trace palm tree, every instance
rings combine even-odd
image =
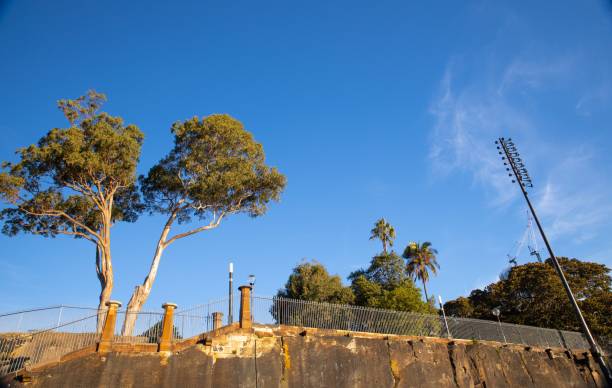
[[[387,255],[387,243],[389,246],[393,246],[394,239],[396,238],[396,234],[394,229],[383,217],[376,222],[374,227],[371,231],[370,240],[377,239],[381,240],[383,247],[383,252]]]
[[[426,284],[429,279],[430,272],[435,275],[440,267],[437,261],[436,255],[438,254],[437,250],[432,248],[430,242],[425,242],[421,244],[415,242],[411,242],[404,251],[402,257],[407,260],[407,271],[412,278],[421,280],[423,284],[423,288],[426,300],[429,300],[426,288]]]

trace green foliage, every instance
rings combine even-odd
[[[262,145],[256,142],[239,121],[225,114],[217,114],[200,119],[196,117],[173,125],[174,146],[170,153],[151,169],[146,177],[140,178],[145,203],[149,211],[167,214],[175,214],[179,222],[188,222],[194,217],[201,219],[209,217],[213,218],[232,213],[244,212],[252,216],[257,216],[265,213],[267,203],[272,200],[278,200],[286,182],[285,177],[275,169],[267,166]]]
[[[125,126],[121,118],[111,116],[98,110],[105,99],[104,95],[91,91],[87,95],[74,100],[62,100],[57,103],[72,126],[64,129],[55,128],[50,131],[35,144],[17,151],[20,160],[16,163],[3,162],[0,177],[0,198],[12,206],[2,211],[0,215],[4,222],[3,233],[10,235],[25,232],[53,237],[61,233],[95,240],[97,231],[102,227],[104,215],[112,221],[135,221],[140,210],[137,193],[135,189],[135,170],[138,162],[143,136],[139,129],[132,125]]]
[[[355,296],[355,304],[362,306],[414,312],[432,312],[430,306],[422,301],[420,292],[415,286],[413,281],[409,278],[403,260],[394,252],[387,254],[382,253],[373,258],[368,269],[355,271],[348,277],[352,282],[351,287]]]
[[[336,275],[331,276],[323,265],[315,261],[301,263],[294,268],[284,288],[278,291],[277,296],[302,300],[343,304],[351,304],[354,299],[351,289],[342,285],[340,277]]]
[[[316,262],[305,262],[295,267],[284,289],[279,291],[269,311],[277,323],[287,325],[407,335],[437,335],[441,329],[438,317],[430,315],[426,316],[410,312],[431,313],[430,306],[422,301],[420,292],[406,274],[402,259],[393,253],[388,255],[382,254],[374,258],[369,268],[351,274],[352,284],[350,288],[342,286],[339,276],[330,276],[324,266]],[[346,305],[354,302],[361,306],[386,310],[368,310]],[[299,299],[306,302],[299,302],[291,299]],[[357,294],[353,295],[351,287]]]
[[[387,246],[393,246],[396,235],[394,228],[383,218],[376,221],[374,228],[370,231],[370,240],[377,239],[381,241],[383,245],[383,251],[386,255],[387,251]]]
[[[196,117],[173,125],[174,145],[169,154],[152,167],[147,175],[139,178],[146,208],[151,213],[160,213],[166,215],[167,219],[157,244],[149,271],[142,284],[135,287],[126,309],[132,313],[140,311],[147,299],[155,280],[163,252],[171,244],[179,239],[218,227],[223,219],[231,214],[244,213],[254,217],[264,214],[270,201],[278,201],[286,183],[285,177],[275,169],[266,165],[263,148],[243,126],[239,121],[226,114],[216,114],[200,119]],[[186,223],[194,220],[207,221],[185,232],[169,237],[174,222]],[[122,333],[132,333],[135,321],[131,318],[124,321]]]
[[[138,335],[140,337],[146,337],[148,343],[157,343],[162,333],[163,325],[163,319],[154,324],[150,327]],[[172,328],[172,338],[175,339],[183,339],[183,338],[179,331],[175,323]]]
[[[407,269],[408,273],[412,278],[421,280],[426,299],[429,300],[427,293],[426,284],[429,280],[430,272],[435,275],[440,267],[437,261],[437,250],[433,249],[430,242],[418,243],[412,241],[405,249],[402,256],[407,260]]]
[[[469,299],[464,297],[460,297],[454,300],[449,301],[444,304],[445,311],[448,316],[467,317],[472,317],[474,314],[474,308],[471,303]]]
[[[512,267],[506,278],[488,286],[483,290],[473,290],[468,298],[459,298],[444,305],[448,315],[494,320],[491,310],[495,307],[500,307],[502,319],[507,322],[559,329],[579,331],[580,327],[561,282],[549,259],[544,263],[530,263]],[[570,286],[576,297],[588,323],[594,334],[612,338],[612,279],[609,274],[610,270],[605,265],[566,258],[558,258]]]

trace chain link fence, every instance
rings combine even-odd
[[[280,297],[268,297],[254,296],[252,308],[254,322],[265,324],[286,325],[325,329],[329,329],[399,335],[442,337],[480,341],[492,341],[540,347],[559,347],[569,349],[589,349],[588,343],[581,333],[475,319],[448,317],[446,323],[442,316],[355,306],[298,300]]]

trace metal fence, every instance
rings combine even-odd
[[[229,325],[229,297],[216,300],[212,300],[207,303],[176,311],[174,315],[174,322],[173,339],[176,340],[189,338],[213,330],[213,313],[220,312],[223,314],[222,321],[222,325]],[[237,322],[239,318],[240,299],[239,294],[235,294],[232,314],[233,318],[233,322]]]
[[[589,345],[581,333],[473,319],[449,317],[445,323],[443,316],[307,301],[278,297],[251,296],[251,312],[254,323],[387,334],[453,338],[480,341],[493,341],[542,347],[558,347],[570,349],[587,349]],[[100,338],[100,330],[107,310],[66,306],[55,306],[0,315],[0,376],[20,369],[58,360],[67,353],[95,344]],[[228,297],[190,308],[175,311],[172,340],[177,341],[213,330],[213,312],[223,312],[222,325],[229,324]],[[118,311],[113,342],[134,343],[158,343],[161,335],[164,314],[160,312],[140,312],[133,315]],[[122,330],[126,317],[134,317],[134,328],[129,335],[122,335]],[[232,314],[234,322],[239,322],[240,298],[236,295]]]
[[[96,314],[98,310],[93,308],[59,305],[49,307],[32,309],[8,313],[0,314],[0,333],[35,332],[55,327],[61,326],[62,324],[72,322]]]
[[[128,313],[125,311],[119,311],[117,314],[114,338],[113,336],[113,341],[119,343],[157,343],[161,335],[163,318],[165,314],[157,312],[146,312],[141,311],[137,313]],[[134,320],[133,329],[128,333],[123,333],[123,326],[127,318]]]
[[[32,330],[28,332],[11,331],[7,332],[3,330],[0,334],[0,376],[17,371],[25,367],[31,367],[50,362],[59,361],[62,356],[73,351],[95,344],[99,338],[97,327],[99,319],[103,321],[105,312],[98,313],[50,328],[36,331]],[[29,322],[25,311],[21,324]]]
[[[344,305],[298,300],[279,297],[268,297],[254,296],[252,305],[253,321],[264,324],[277,324],[325,329],[330,329],[387,334],[438,337],[446,337],[458,339],[493,341],[541,347],[559,347],[571,349],[589,349],[588,343],[581,333],[474,319],[450,317],[445,324],[443,317],[436,315],[397,311],[348,305]]]

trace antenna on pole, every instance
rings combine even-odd
[[[612,384],[612,373],[606,364],[599,347],[595,341],[573,294],[562,269],[554,253],[528,196],[527,189],[533,188],[533,184],[525,165],[521,158],[516,146],[511,138],[500,137],[495,142],[499,155],[500,155],[507,172],[513,183],[518,183],[519,186],[548,251],[552,263],[563,285],[570,302],[579,321],[583,332],[589,343],[591,352],[594,358],[602,370],[609,384]]]
[[[229,289],[228,310],[228,324],[232,324],[233,322],[233,262],[229,262]]]

